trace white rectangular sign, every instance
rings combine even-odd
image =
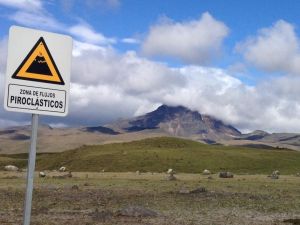
[[[11,26],[9,33],[8,58],[7,63],[6,81],[4,105],[6,110],[11,111],[38,114],[57,116],[65,116],[68,112],[69,98],[70,76],[72,49],[72,38],[68,36],[15,26]]]

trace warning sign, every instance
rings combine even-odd
[[[64,82],[57,67],[47,46],[43,37],[40,37],[39,39],[29,53],[15,72],[12,77],[13,78],[18,79],[29,80],[48,83],[52,83],[57,84],[64,85]]]
[[[70,77],[72,45],[72,40],[69,36],[31,29],[16,26],[10,27],[9,38],[7,68],[4,106],[6,110],[10,111],[59,116],[64,116],[68,114]]]

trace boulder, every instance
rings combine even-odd
[[[39,177],[43,178],[46,177],[46,173],[42,171],[40,172],[39,173]]]
[[[167,174],[173,174],[174,176],[175,172],[174,170],[170,168],[169,170],[168,168]]]
[[[233,173],[229,172],[220,172],[219,175],[220,178],[233,178],[234,177]]]
[[[59,168],[59,172],[65,172],[66,171],[66,167],[63,166]]]
[[[203,170],[202,174],[205,175],[211,175],[211,172],[209,170],[205,169],[206,170]]]
[[[13,165],[8,165],[4,167],[4,170],[7,171],[18,171],[19,169],[19,168]]]

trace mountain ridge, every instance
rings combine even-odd
[[[300,134],[288,133],[269,133],[257,130],[247,134],[243,134],[237,129],[231,125],[225,123],[221,120],[189,109],[183,106],[174,106],[162,105],[155,110],[146,114],[128,119],[120,119],[113,123],[99,126],[94,126],[66,128],[58,128],[52,127],[46,124],[39,125],[37,152],[59,152],[77,148],[81,146],[123,142],[145,139],[146,138],[167,136],[184,138],[208,144],[235,145],[241,145],[262,148],[261,146],[269,146],[273,148],[287,148],[300,151]],[[0,129],[0,138],[1,144],[0,149],[0,153],[6,154],[23,153],[28,151],[31,132],[30,125],[15,127]]]

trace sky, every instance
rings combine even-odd
[[[82,0],[0,0],[0,98],[4,100],[4,91],[7,54],[8,32],[10,26],[15,25],[70,35],[73,39],[70,102],[69,116],[63,118],[46,116],[41,116],[41,122],[57,127],[103,125],[121,118],[131,118],[154,110],[162,104],[181,105],[215,117],[245,132],[250,132],[258,129],[270,132],[300,132],[300,32],[299,28],[300,14],[300,1],[292,0],[204,0],[200,1],[172,0]],[[0,111],[0,127],[30,124],[31,114],[6,112],[2,107]]]

